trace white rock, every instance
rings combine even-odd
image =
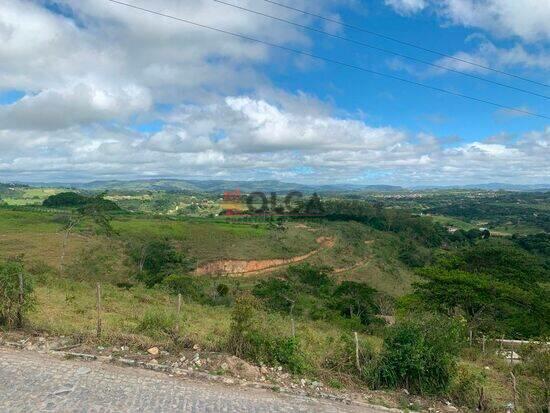
[[[157,355],[159,354],[159,350],[158,347],[152,347],[147,350],[148,353],[152,355]]]

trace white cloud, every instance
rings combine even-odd
[[[446,0],[438,2],[440,13],[453,23],[466,26],[481,28],[503,37],[514,35],[522,38],[527,41],[550,40],[550,6],[547,0]]]
[[[110,111],[114,117],[126,118],[129,112],[140,112],[150,102],[177,103],[187,99],[195,102],[233,93],[243,87],[254,88],[270,82],[254,67],[272,58],[273,50],[266,46],[241,39],[195,27],[105,1],[87,0],[76,1],[62,0],[56,2],[66,10],[66,15],[56,14],[43,7],[41,0],[3,0],[0,10],[0,90],[22,90],[28,93],[27,99],[9,109],[3,108],[4,117],[15,115],[6,126],[13,126],[17,118],[21,120],[19,127],[25,127],[29,118],[33,127],[40,127],[41,122],[46,129],[105,119],[105,112]],[[149,4],[135,0],[132,4],[147,6],[159,11],[228,30],[282,44],[293,44],[307,49],[310,43],[308,37],[298,30],[206,0],[183,2],[175,0],[160,0]],[[65,121],[36,121],[40,113],[31,114],[53,100],[59,100],[57,109],[63,110]],[[334,0],[323,0],[312,5],[306,1],[298,5],[309,10],[321,11]],[[76,88],[86,92],[80,97]],[[101,94],[108,102],[100,102]],[[139,104],[131,103],[135,98]],[[278,11],[284,17],[285,11]]]
[[[526,47],[518,43],[509,47],[499,47],[483,37],[472,52],[458,52],[452,56],[456,58],[483,66],[503,69],[511,67],[517,67],[527,69],[537,69],[546,70],[550,69],[550,52],[543,50],[532,52],[526,49]],[[463,71],[486,73],[486,69],[453,59],[449,58],[443,58],[436,62],[439,65]]]
[[[61,90],[50,89],[42,91],[35,95],[29,95],[10,105],[0,106],[0,129],[27,129],[52,130],[65,128],[77,124],[84,124],[115,119],[120,120],[127,119],[130,115],[148,110],[153,104],[148,90],[135,85],[131,85],[106,88],[98,87],[94,85],[81,83]]]
[[[427,5],[426,0],[385,0],[385,4],[391,7],[400,14],[405,15],[416,13],[423,10]]]
[[[482,29],[501,37],[509,37],[516,36],[528,42],[534,42],[542,40],[550,41],[550,6],[547,0],[418,0],[384,0],[387,4],[401,14],[412,14],[429,8],[437,13],[447,22],[457,25]]]
[[[373,175],[384,176],[386,181],[400,184],[427,183],[453,183],[476,182],[480,179],[519,182],[545,182],[550,174],[550,128],[525,134],[518,139],[488,139],[469,143],[455,143],[451,147],[446,140],[427,134],[414,135],[389,127],[372,127],[360,121],[327,115],[323,110],[306,112],[289,110],[295,106],[290,95],[275,105],[265,100],[249,96],[236,96],[223,99],[209,105],[187,105],[179,107],[165,117],[166,124],[160,132],[149,134],[116,127],[99,126],[83,128],[79,127],[41,132],[22,130],[0,130],[0,177],[23,179],[27,174],[37,180],[59,179],[126,178],[149,176],[190,177],[215,177],[231,179],[270,178],[316,183],[323,182],[360,182],[362,177]],[[297,102],[305,97],[296,95]]]

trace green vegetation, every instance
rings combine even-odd
[[[20,260],[18,259],[12,259],[0,264],[0,326],[4,325],[8,327],[21,327],[23,323],[23,316],[32,309],[34,302],[32,293],[33,288],[28,279],[27,274]]]
[[[93,208],[97,210],[110,211],[117,211],[121,209],[117,204],[110,200],[104,199],[104,194],[100,194],[96,196],[87,196],[72,192],[63,192],[58,194],[52,195],[43,201],[42,205],[46,207],[56,208],[61,207]]]
[[[436,318],[421,314],[422,318],[405,320],[389,328],[386,334],[382,351],[374,362],[367,369],[366,375],[374,387],[405,388],[417,394],[446,394],[456,374],[458,357],[462,344],[463,333],[460,325],[454,320],[447,318]]]
[[[396,390],[403,388],[416,395],[448,399],[467,409],[498,411],[509,399],[510,370],[517,376],[519,411],[543,411],[547,398],[548,353],[546,348],[517,348],[525,362],[511,367],[497,352],[494,337],[548,340],[549,332],[550,239],[545,222],[547,195],[532,193],[439,192],[337,196],[297,204],[297,208],[325,211],[318,217],[269,216],[270,210],[256,216],[219,217],[220,195],[162,189],[113,189],[110,193],[54,191],[41,205],[0,206],[0,325],[12,329],[24,318],[24,328],[69,336],[95,343],[95,282],[103,285],[103,344],[126,343],[141,349],[154,345],[176,351],[195,344],[208,351],[227,352],[258,364],[281,366],[291,373],[325,382],[334,388],[348,387]],[[277,260],[269,270],[233,277],[196,271],[196,267],[220,260],[230,265],[239,260]],[[1,197],[19,191],[31,192],[31,187],[0,187]],[[19,274],[24,274],[24,303],[19,302]],[[183,299],[180,317],[175,312],[178,293]],[[508,224],[509,237],[492,230]],[[476,340],[484,336],[488,340],[484,353]],[[478,208],[483,196],[490,207]],[[467,344],[471,330],[473,343]],[[9,258],[24,253],[18,260]]]

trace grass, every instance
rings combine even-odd
[[[315,239],[315,235],[310,232],[291,227],[287,231],[281,232],[269,229],[266,224],[235,223],[220,221],[194,219],[178,220],[143,218],[127,218],[114,221],[113,225],[120,233],[122,237],[161,237],[176,240],[190,257],[197,258],[199,263],[217,259],[262,259],[285,258],[304,254],[318,248]]]
[[[430,215],[433,221],[434,221],[446,226],[450,226],[461,229],[466,230],[466,231],[471,229],[478,228],[473,224],[453,217],[442,215]]]

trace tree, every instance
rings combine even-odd
[[[145,243],[140,246],[137,251],[133,251],[133,257],[136,261],[139,267],[138,279],[144,282],[147,286],[151,287],[158,283],[162,282],[164,278],[174,272],[182,271],[187,273],[193,269],[194,263],[188,259],[181,253],[175,249],[174,245],[167,240],[157,239]]]
[[[455,315],[464,316],[472,329],[479,329],[488,333],[504,333],[511,336],[521,338],[529,338],[547,335],[550,331],[550,307],[545,299],[545,291],[536,285],[523,286],[500,280],[486,274],[468,272],[460,270],[451,270],[435,267],[429,267],[418,272],[427,281],[414,284],[414,296],[421,302],[424,307],[450,316]]]
[[[100,194],[87,203],[77,209],[77,214],[73,214],[66,217],[62,229],[64,233],[62,244],[62,249],[60,255],[60,272],[63,273],[64,269],[64,263],[69,237],[74,228],[87,218],[89,220],[108,235],[112,235],[114,231],[110,223],[112,218],[107,212],[111,209],[106,207],[103,198],[104,194]]]
[[[343,281],[335,290],[332,297],[332,307],[340,312],[343,316],[351,318],[356,317],[360,319],[362,324],[369,324],[373,319],[376,312],[375,297],[377,291],[364,284],[351,281]]]

